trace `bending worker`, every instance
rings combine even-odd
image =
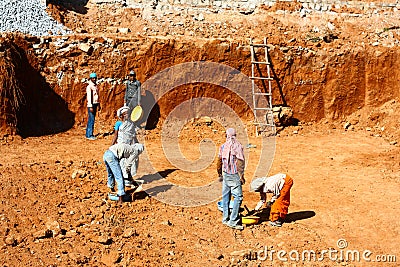
[[[286,216],[288,212],[288,208],[290,204],[290,191],[293,184],[292,178],[286,174],[281,173],[268,177],[264,177],[258,178],[252,181],[250,187],[251,191],[255,191],[260,193],[260,197],[261,199],[255,208],[255,210],[261,209],[266,202],[266,193],[272,193],[273,195],[267,203],[267,208],[271,207],[269,219],[271,226],[281,227]]]
[[[111,146],[104,154],[103,159],[105,163],[107,172],[107,185],[111,192],[115,192],[114,186],[117,182],[117,188],[118,202],[122,204],[122,199],[125,194],[124,183],[122,171],[120,164],[120,160],[124,158],[126,159],[126,164],[130,167],[129,165],[134,163],[135,159],[143,152],[144,148],[142,144],[137,143],[132,145],[124,144],[116,144]]]

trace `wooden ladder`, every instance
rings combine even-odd
[[[256,137],[263,133],[266,132],[270,134],[275,134],[275,126],[272,107],[272,87],[271,66],[269,61],[268,54],[267,38],[264,37],[264,43],[260,44],[255,44],[251,38],[250,40],[251,62],[251,69],[252,91],[253,107],[254,119],[254,123],[256,127]],[[264,61],[257,58],[257,48],[264,48],[265,55],[264,56]],[[266,77],[261,69],[262,64],[266,66]],[[261,91],[255,89],[257,88],[256,81],[262,85]]]

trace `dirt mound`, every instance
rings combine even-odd
[[[369,132],[372,136],[379,137],[383,137],[391,143],[395,144],[400,141],[400,102],[395,100],[391,100],[378,107],[366,107],[356,112],[347,118],[346,122],[343,124],[346,129],[353,130],[361,130]]]
[[[68,107],[63,99],[58,95],[54,91],[40,74],[40,68],[37,59],[29,48],[31,44],[18,35],[0,39],[1,51],[2,55],[0,63],[0,83],[2,109],[0,123],[1,135],[14,134],[19,134],[21,137],[51,134],[70,129],[74,123],[74,114],[68,110]]]

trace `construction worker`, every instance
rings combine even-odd
[[[239,224],[240,222],[239,209],[243,199],[242,186],[245,182],[244,175],[245,158],[244,157],[243,147],[240,142],[236,138],[236,131],[232,128],[228,128],[226,131],[226,141],[220,148],[219,155],[218,174],[223,177],[222,184],[222,196],[223,216],[222,223],[234,229],[243,230],[243,226]],[[232,195],[234,198],[232,211],[229,209]]]
[[[124,106],[128,106],[130,109],[128,112],[128,116],[130,116],[132,111],[136,106],[141,105],[141,84],[136,78],[136,74],[133,70],[129,72],[128,80],[126,83],[126,89],[124,99]]]
[[[96,140],[96,138],[93,133],[94,129],[95,118],[97,111],[100,111],[101,107],[100,107],[98,90],[97,85],[97,74],[93,72],[93,73],[90,74],[88,84],[86,89],[88,116],[88,118],[86,130],[86,138],[89,140]]]
[[[121,119],[117,121],[114,127],[114,134],[111,146],[118,143],[119,144],[127,144],[132,145],[130,144],[138,143],[136,136],[136,127],[134,123],[128,119],[128,115],[129,107],[124,106],[117,110],[117,116]],[[130,168],[127,168],[126,159],[121,159],[120,164],[122,171],[124,179],[125,186],[134,186],[132,179],[136,174],[139,163],[139,158],[137,157],[134,162],[134,163],[130,165]]]
[[[143,151],[145,147],[141,144],[137,143],[132,145],[124,144],[117,144],[110,146],[108,150],[104,153],[103,158],[104,162],[106,166],[107,174],[107,185],[111,192],[115,192],[114,186],[117,182],[117,190],[118,202],[122,203],[125,192],[125,186],[123,178],[122,170],[120,164],[120,159],[126,159],[126,163],[129,168],[131,164],[134,164],[134,162]]]
[[[266,202],[266,193],[272,193],[273,195],[270,200],[266,203],[267,208],[271,208],[270,213],[269,220],[270,220],[269,224],[272,226],[281,227],[288,212],[288,208],[290,204],[290,191],[293,184],[293,179],[286,174],[279,173],[269,177],[263,177],[253,180],[250,186],[251,191],[255,191],[260,193],[260,200],[254,210],[258,210],[262,208]]]

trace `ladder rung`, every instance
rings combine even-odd
[[[260,93],[256,92],[252,94],[257,95],[267,95],[268,96],[272,94],[268,93]]]
[[[258,107],[254,108],[254,110],[273,110],[270,108],[265,108]]]
[[[270,126],[274,127],[276,125],[272,124],[259,122],[253,122],[254,125],[257,125]]]
[[[251,79],[266,80],[273,80],[273,78],[263,77],[248,77]]]
[[[257,47],[268,47],[268,45],[266,44],[256,44],[250,43],[250,46]]]
[[[251,64],[263,64],[268,65],[271,63],[267,62],[262,62],[256,61],[252,61]]]

